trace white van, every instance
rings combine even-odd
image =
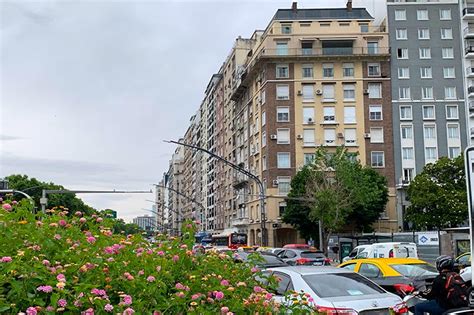
[[[361,245],[357,246],[354,248],[352,250],[349,254],[348,256],[344,257],[343,258],[342,262],[345,262],[349,260],[354,259],[369,246],[371,245],[369,244],[365,245]]]
[[[376,243],[365,246],[364,250],[358,253],[355,259],[364,258],[418,258],[417,247],[415,243],[405,242],[388,242],[386,243]]]

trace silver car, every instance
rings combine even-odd
[[[368,279],[356,273],[334,267],[298,266],[288,266],[290,267],[269,268],[266,272],[278,277],[279,281],[275,299],[282,303],[285,303],[284,294],[288,291],[303,291],[311,295],[314,301],[314,305],[318,308],[322,310],[335,312],[340,311],[347,315],[389,315],[391,307],[402,304],[401,298],[396,295],[389,293]]]

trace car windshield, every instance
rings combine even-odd
[[[279,258],[275,256],[258,253],[254,253],[240,252],[242,253],[237,253],[235,256],[236,260],[246,262],[250,260],[258,265],[258,266],[270,268],[269,267],[285,266],[289,265]]]
[[[419,263],[415,264],[391,264],[390,266],[399,273],[404,276],[413,278],[414,277],[432,276],[436,276],[438,273],[435,267],[432,266],[428,264],[422,263]]]
[[[325,258],[324,254],[319,252],[314,252],[308,251],[306,252],[301,252],[301,254],[300,254],[302,258]]]
[[[304,280],[319,297],[324,298],[347,296],[359,296],[371,294],[378,294],[385,293],[385,291],[374,283],[356,273],[336,273],[334,274],[322,274],[306,275],[302,277]]]

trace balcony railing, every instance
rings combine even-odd
[[[472,53],[474,53],[474,46],[467,46],[465,50],[465,54]]]
[[[474,36],[474,28],[472,27],[465,27],[463,30],[463,34],[466,38],[467,35],[472,36]]]
[[[276,49],[264,49],[260,52],[259,57],[270,57],[293,56],[357,56],[364,55],[369,56],[390,55],[390,47],[379,47],[375,48],[361,47],[328,47],[326,48],[288,48],[284,49],[280,48]]]
[[[463,9],[463,15],[472,14],[474,15],[474,7],[467,7]]]
[[[470,102],[469,103],[469,110],[474,110],[474,102],[472,101]]]
[[[474,93],[474,86],[469,86],[468,89],[468,93],[470,94]]]
[[[236,227],[239,226],[244,226],[249,224],[249,218],[247,217],[244,217],[240,218],[232,219],[232,225]]]
[[[474,75],[474,67],[467,67],[466,70],[466,75],[471,76],[469,75]]]

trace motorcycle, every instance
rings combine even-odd
[[[446,310],[442,315],[474,315],[474,291],[471,291],[469,298],[469,306],[461,308]],[[421,297],[419,291],[413,291],[411,292],[406,292],[406,294],[403,298],[403,300],[410,312],[413,313],[414,311],[414,307],[418,304],[427,300]]]

